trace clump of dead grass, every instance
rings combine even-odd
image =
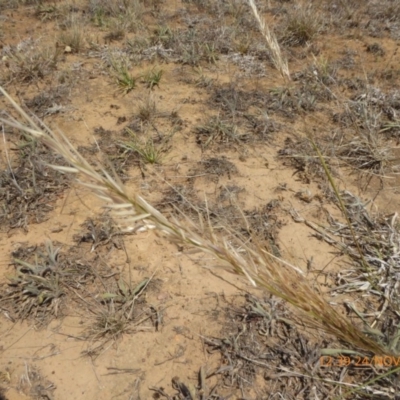
[[[30,223],[39,223],[45,221],[49,212],[53,210],[52,202],[69,186],[69,182],[68,177],[60,173],[49,167],[49,164],[63,162],[60,158],[50,151],[41,143],[34,140],[30,137],[22,136],[11,150],[16,151],[17,156],[14,160],[6,151],[8,158],[7,168],[0,172],[0,204],[1,206],[0,217],[1,230],[6,232],[12,229],[22,228],[26,232]]]
[[[153,123],[155,119],[159,114],[156,102],[153,97],[149,96],[148,97],[140,102],[138,108],[137,116],[141,123]]]
[[[372,173],[383,177],[388,169],[390,169],[391,163],[395,160],[391,154],[391,150],[387,142],[383,137],[370,132],[366,132],[355,136],[349,137],[342,145],[337,148],[337,153],[340,159],[360,170],[368,171]]]
[[[285,165],[290,165],[295,171],[293,176],[305,183],[310,183],[313,178],[317,178],[322,181],[326,182],[326,177],[325,172],[309,140],[305,137],[287,137],[284,142],[284,147],[278,151],[278,155],[282,160]],[[330,148],[328,144],[318,141],[317,145],[323,155],[326,162],[331,169],[331,173],[335,176],[335,170],[331,167],[333,166]]]
[[[288,12],[284,25],[282,40],[289,45],[298,45],[303,46],[310,42],[320,31],[322,23],[317,11],[311,7],[299,6]]]
[[[51,381],[44,377],[41,372],[35,365],[25,364],[25,368],[24,372],[20,377],[18,385],[18,390],[33,399],[49,399],[53,398],[53,393],[56,387]]]
[[[0,78],[4,83],[8,83],[16,81],[24,83],[28,83],[37,80],[42,79],[50,74],[55,70],[60,57],[60,53],[58,49],[44,46],[40,46],[38,42],[28,39],[15,46],[6,46],[2,49],[1,56],[2,58],[1,63],[3,66]]]
[[[70,92],[70,88],[66,85],[62,84],[50,88],[41,92],[33,97],[29,99],[25,100],[25,105],[36,114],[42,118],[51,115],[64,111],[66,107],[63,105],[68,101],[68,97]]]
[[[209,147],[211,147],[213,143],[226,144],[230,143],[233,144],[238,144],[241,140],[244,135],[239,132],[237,126],[225,121],[218,115],[210,117],[208,121],[203,125],[199,126],[195,128],[196,136],[196,141],[204,150]]]
[[[232,396],[232,392],[226,396],[218,393],[223,392],[217,385],[210,387],[206,380],[211,377],[210,376],[206,366],[202,366],[198,372],[198,381],[195,386],[191,381],[176,376],[172,378],[171,383],[172,389],[174,390],[174,394],[170,396],[168,388],[160,387],[149,387],[150,390],[154,391],[153,398],[158,399],[166,398],[164,399],[184,400],[188,399],[195,400],[224,400],[229,398]]]
[[[90,218],[82,224],[84,231],[73,236],[74,241],[78,244],[85,243],[91,243],[91,252],[95,251],[98,247],[107,245],[111,250],[112,248],[121,249],[123,246],[121,239],[121,233],[112,219],[107,214],[95,220]]]
[[[138,14],[143,11],[143,7],[141,3],[137,0],[120,0],[112,2],[105,0],[90,0],[88,6],[90,13],[100,13],[104,15],[108,15],[117,16],[123,14],[128,14],[132,12]]]
[[[389,398],[394,388],[398,386],[396,373],[381,377],[377,373],[375,379],[371,380],[371,371],[368,367],[361,368],[360,362],[363,358],[356,353],[336,356],[334,352],[330,353],[330,349],[341,345],[326,338],[316,337],[302,328],[295,314],[289,311],[282,301],[273,296],[247,296],[236,298],[227,305],[226,310],[227,319],[222,325],[219,334],[213,337],[202,338],[212,352],[217,351],[221,357],[221,363],[214,368],[208,370],[206,376],[219,376],[218,391],[225,387],[233,390],[239,388],[244,398],[263,398],[271,393],[286,399],[309,399],[311,392],[317,399],[329,392],[331,397],[359,399],[367,397],[372,392],[381,394],[385,398]],[[261,375],[264,379],[262,390],[255,384]],[[340,359],[346,359],[346,366],[340,366]],[[327,360],[333,361],[331,367],[327,366]],[[368,382],[367,384],[358,386],[360,382]]]
[[[49,241],[40,247],[26,247],[22,245],[18,250],[13,253],[15,273],[9,277],[8,283],[3,286],[0,298],[0,307],[5,310],[12,321],[31,319],[39,326],[46,325],[51,319],[63,316],[65,305],[66,295],[70,288],[77,288],[92,274],[89,266],[77,263],[72,257],[66,257],[61,252],[61,247]]]
[[[396,171],[398,161],[393,153],[391,144],[388,140],[388,136],[396,136],[396,117],[399,106],[398,100],[399,96],[398,92],[390,93],[385,93],[373,87],[367,87],[365,91],[358,95],[352,100],[345,105],[345,111],[334,116],[335,121],[341,124],[343,128],[342,134],[337,136],[335,150],[339,159],[354,167],[360,172],[377,176],[382,178],[389,173]]]
[[[102,292],[95,297],[84,302],[89,305],[88,311],[93,317],[82,336],[89,342],[84,354],[96,358],[99,354],[115,344],[124,334],[133,333],[140,331],[158,329],[159,321],[153,318],[157,311],[154,307],[150,307],[142,296],[153,282],[152,277],[143,280],[137,284],[134,284],[130,281],[128,282],[121,278],[113,285],[105,285]],[[145,325],[146,320],[150,323]]]
[[[69,48],[68,51],[74,53],[78,53],[84,49],[85,41],[84,35],[83,28],[79,23],[74,23],[72,27],[66,30],[61,32],[58,37],[58,42],[64,46]]]
[[[203,175],[212,180],[218,182],[219,178],[223,176],[227,176],[230,179],[232,175],[239,173],[234,163],[230,161],[224,156],[221,157],[213,157],[207,158],[199,162],[198,163],[195,169],[195,175]]]
[[[326,229],[330,234],[341,239],[332,242],[336,247],[350,256],[355,262],[356,267],[342,272],[338,276],[338,285],[335,291],[347,293],[352,292],[362,292],[366,298],[370,298],[372,302],[368,302],[370,310],[358,311],[355,304],[350,307],[363,321],[367,322],[368,329],[378,332],[378,341],[389,348],[395,353],[400,353],[400,348],[398,341],[398,330],[386,319],[381,319],[382,314],[396,316],[400,307],[400,299],[397,289],[399,277],[398,266],[400,261],[398,250],[400,242],[400,235],[398,217],[397,213],[389,215],[374,215],[367,211],[367,203],[347,191],[339,193],[349,221],[345,224],[334,218],[329,218],[330,226]],[[380,301],[379,312],[373,304],[372,298]]]
[[[43,22],[49,21],[56,20],[63,16],[66,11],[67,13],[68,9],[69,8],[61,6],[56,3],[52,4],[41,3],[39,2],[36,6],[35,12],[35,16],[41,20]]]
[[[377,343],[394,354],[399,354],[399,332],[397,324],[394,329],[387,319],[380,321],[384,312],[386,316],[395,314],[398,318],[399,302],[396,290],[390,290],[398,285],[398,276],[390,271],[390,276],[386,281],[378,275],[385,267],[391,269],[393,263],[397,266],[399,227],[396,223],[397,214],[378,220],[370,217],[363,202],[349,192],[340,192],[323,157],[311,134],[309,138],[323,167],[334,194],[334,198],[345,220],[345,224],[341,224],[329,215],[330,224],[334,226],[333,233],[342,237],[342,241],[338,241],[322,233],[322,237],[330,243],[337,246],[343,252],[350,255],[356,262],[356,266],[348,275],[353,277],[344,285],[340,286],[335,290],[359,291],[365,292],[364,297],[373,295],[378,297],[381,306],[379,312],[375,312],[376,306],[372,305],[373,313],[359,312],[355,303],[346,303],[347,307],[356,314],[359,319],[363,321],[366,332],[373,335]],[[388,375],[398,372],[400,368],[394,368]],[[368,321],[372,315],[373,321]],[[373,302],[369,302],[369,308]],[[378,265],[379,270],[375,271]]]

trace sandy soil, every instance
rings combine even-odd
[[[345,268],[348,258],[319,238],[309,224],[294,221],[290,210],[295,210],[307,221],[324,226],[328,214],[341,219],[339,210],[326,196],[327,183],[309,162],[311,154],[300,155],[307,162],[296,169],[291,156],[304,150],[293,145],[312,130],[319,141],[325,135],[338,136],[341,128],[331,119],[345,99],[354,97],[357,91],[349,84],[367,80],[366,75],[373,72],[374,80],[369,82],[387,94],[399,80],[378,78],[386,71],[399,72],[398,40],[384,32],[380,37],[373,37],[360,27],[350,28],[347,34],[328,28],[305,46],[286,48],[293,77],[318,57],[337,63],[348,56],[353,64],[351,68],[339,67],[340,83],[329,87],[336,97],[318,101],[315,107],[298,110],[282,103],[282,111],[263,111],[262,104],[270,90],[285,84],[268,60],[257,61],[267,72],[261,78],[237,66],[228,56],[235,51],[220,52],[215,64],[202,60],[196,68],[176,61],[165,63],[142,60],[130,68],[137,77],[156,66],[164,71],[159,86],[151,90],[138,80],[135,89],[123,96],[108,71],[104,59],[107,49],[123,49],[127,40],[147,35],[163,24],[186,30],[187,10],[196,8],[188,2],[160,2],[162,12],[150,10],[159,2],[146,2],[142,19],[146,26],[120,40],[109,42],[103,38],[111,28],[95,26],[84,12],[87,2],[75,1],[76,17],[85,20],[82,33],[85,43],[79,52],[70,54],[60,42],[61,25],[69,17],[68,12],[52,19],[51,3],[1,6],[2,84],[14,98],[25,103],[42,92],[62,85],[68,89],[54,104],[61,105],[60,112],[52,113],[30,107],[52,128],[59,128],[93,162],[100,159],[95,142],[108,157],[114,143],[126,140],[125,126],[136,126],[140,137],[165,135],[178,128],[160,165],[146,164],[130,153],[119,160],[125,185],[131,193],[139,193],[167,215],[174,211],[164,197],[172,187],[190,190],[190,200],[203,204],[206,199],[216,217],[213,222],[219,232],[224,224],[234,231],[240,228],[237,215],[229,215],[232,204],[245,212],[258,212],[256,219],[268,216],[261,239],[274,248],[283,259],[288,260],[309,274],[310,282],[320,286],[327,295],[338,273]],[[213,258],[170,243],[163,235],[150,231],[120,236],[93,249],[93,243],[79,243],[73,238],[86,232],[85,221],[107,215],[100,200],[72,181],[66,189],[48,198],[52,208],[40,223],[29,222],[24,229],[2,226],[0,237],[0,276],[5,290],[8,277],[14,273],[13,251],[30,246],[40,246],[48,240],[58,244],[64,257],[90,265],[101,273],[113,276],[103,282],[115,288],[121,278],[136,284],[151,276],[151,284],[141,297],[139,308],[142,313],[123,335],[107,342],[98,354],[90,354],[97,343],[84,335],[97,316],[87,303],[92,301],[100,307],[100,283],[91,283],[86,294],[67,301],[59,316],[41,327],[31,318],[21,321],[1,305],[0,332],[0,384],[8,400],[31,398],[65,399],[148,399],[154,396],[153,388],[165,388],[167,393],[173,393],[171,381],[176,377],[187,385],[197,386],[199,370],[204,366],[210,371],[220,366],[221,353],[210,351],[203,338],[229,335],[230,324],[226,311],[246,293],[263,296],[244,279],[225,272]],[[374,199],[368,209],[392,213],[399,209],[397,177],[388,173],[388,178],[373,177],[367,188],[360,188],[366,181],[355,168],[334,165],[338,185],[365,200]],[[59,46],[61,53],[57,68],[43,77],[25,82],[13,76],[4,50],[31,38],[40,42],[31,46]],[[202,149],[203,138],[196,128],[205,125],[211,116],[220,116],[225,121],[243,123],[244,114],[262,119],[267,114],[274,127],[263,139],[235,140],[217,138],[209,147]],[[234,393],[232,398],[273,398],[273,387],[259,375],[254,388],[242,391],[222,385],[219,393]],[[255,99],[250,106],[240,105],[241,97],[227,101],[236,113],[230,121],[223,96],[216,100],[216,90],[232,88]],[[18,152],[12,151],[19,140],[14,132],[6,132],[7,145],[1,148],[2,170],[6,170],[9,155],[13,169],[19,165]],[[137,121],[138,109],[149,99],[156,104],[157,113],[151,123]],[[397,158],[398,142],[389,136],[386,142]],[[367,46],[376,42],[385,53],[366,51]],[[263,39],[255,30],[249,34],[262,47]],[[206,88],[198,82],[199,78],[213,81]],[[210,378],[209,387],[219,382],[218,375]],[[273,12],[265,12],[266,19],[274,22]],[[293,87],[301,86],[302,78],[300,74]],[[222,160],[226,164],[216,165],[214,160]],[[11,111],[2,98],[2,107]],[[230,195],[222,197],[229,187]],[[205,16],[199,10],[199,20]],[[261,397],[262,389],[269,393]]]

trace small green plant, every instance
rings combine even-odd
[[[101,28],[106,26],[107,24],[107,16],[102,8],[96,8],[98,9],[94,9],[92,15],[91,20],[94,25]]]
[[[156,27],[154,31],[154,33],[151,39],[153,44],[162,44],[166,46],[171,42],[174,36],[173,33],[172,29],[167,25],[161,25],[157,27]]]
[[[112,19],[116,20],[120,27],[125,31],[130,32],[134,32],[142,26],[141,17],[144,10],[142,2],[135,0],[114,1],[104,0],[89,0],[88,13],[91,17],[92,22],[99,27],[104,27],[108,25]]]
[[[205,43],[207,44],[204,45],[204,56],[209,64],[216,64],[219,58],[218,53],[216,49],[214,44]]]
[[[167,140],[165,140],[161,143],[157,145],[152,138],[148,138],[142,141],[138,140],[135,134],[131,129],[126,129],[127,133],[132,137],[130,141],[119,144],[128,151],[132,151],[138,155],[143,162],[150,164],[161,164],[164,158],[165,154],[169,149],[169,147],[167,144]]]
[[[155,86],[159,86],[163,73],[164,72],[160,69],[153,69],[149,71],[142,77],[143,81],[146,85],[146,86],[152,90]]]
[[[128,60],[124,58],[118,59],[111,55],[109,61],[111,69],[111,73],[116,83],[122,92],[126,94],[133,90],[136,86],[137,78],[130,73],[129,68]]]
[[[136,86],[136,78],[131,75],[128,70],[124,68],[119,71],[116,77],[116,80],[118,85],[125,94],[126,94],[133,90]]]
[[[180,62],[184,65],[189,65],[195,67],[199,65],[201,58],[201,53],[199,50],[197,43],[191,43],[191,44],[182,48],[182,55],[180,59]]]

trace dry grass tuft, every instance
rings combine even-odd
[[[283,41],[290,45],[296,45],[303,46],[310,42],[318,33],[320,31],[322,24],[319,16],[316,10],[310,7],[300,6],[289,12],[286,18],[283,36]]]
[[[72,27],[60,33],[58,40],[61,44],[70,48],[72,53],[78,53],[83,50],[84,46],[84,36],[83,29],[79,24],[74,24]]]
[[[32,399],[53,399],[53,393],[56,388],[56,386],[50,381],[47,378],[43,377],[39,369],[33,365],[26,364],[24,373],[20,377],[18,386],[17,388],[19,392],[23,392],[27,396]]]
[[[14,259],[15,273],[8,278],[7,284],[3,285],[0,297],[0,307],[6,311],[10,319],[14,321],[31,319],[39,326],[45,326],[51,319],[63,316],[67,292],[72,288],[79,288],[82,284],[92,273],[90,267],[76,261],[71,255],[67,256],[61,252],[61,247],[55,247],[53,243],[49,241],[44,246],[36,247],[27,247],[22,245],[13,255]]]
[[[2,58],[1,63],[2,66],[0,76],[1,81],[9,83],[15,81],[27,83],[40,79],[42,79],[55,70],[59,59],[60,54],[58,49],[46,47],[39,47],[38,43],[30,39],[28,39],[15,46],[8,46],[4,47],[0,54]]]
[[[153,280],[147,278],[135,285],[120,279],[117,283],[116,287],[104,287],[102,293],[87,301],[89,306],[87,312],[93,316],[93,320],[89,325],[84,333],[83,337],[89,341],[88,347],[84,352],[84,354],[95,358],[109,347],[114,345],[123,334],[146,330],[152,330],[151,326],[143,326],[143,323],[148,320],[152,321],[152,311],[156,310],[148,306],[142,296]]]
[[[51,163],[61,163],[62,159],[49,151],[45,146],[29,137],[21,137],[10,150],[14,150],[17,155],[13,159],[6,153],[8,163],[7,168],[0,172],[0,209],[0,231],[8,232],[14,229],[22,229],[27,231],[29,224],[42,222],[46,220],[49,212],[53,210],[52,202],[69,186],[68,177],[47,166]],[[7,132],[4,137],[9,137]]]

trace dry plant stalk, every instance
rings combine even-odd
[[[265,21],[260,15],[255,3],[254,0],[248,0],[248,3],[253,12],[259,26],[259,28],[266,41],[271,54],[272,61],[275,66],[285,80],[290,81],[291,79],[287,60],[282,56],[281,50],[275,34],[270,30]]]
[[[79,184],[91,189],[98,197],[105,201],[115,214],[131,225],[129,230],[134,230],[144,226],[155,228],[164,233],[170,241],[192,246],[217,258],[223,265],[226,270],[234,274],[245,276],[254,286],[258,286],[287,301],[300,311],[308,324],[313,328],[320,329],[357,348],[380,355],[390,355],[390,351],[365,335],[332,307],[321,295],[312,289],[299,269],[276,257],[259,246],[252,248],[240,240],[240,250],[223,238],[214,234],[211,229],[205,229],[202,223],[197,226],[188,217],[181,222],[173,218],[168,219],[138,195],[131,196],[117,177],[113,177],[103,168],[94,169],[61,132],[56,134],[42,124],[38,124],[22,110],[20,106],[0,87],[0,91],[10,102],[25,122],[20,122],[10,116],[6,118],[0,118],[1,122],[20,130],[40,141],[53,151],[63,156],[70,166],[51,166],[61,172],[77,174]]]

